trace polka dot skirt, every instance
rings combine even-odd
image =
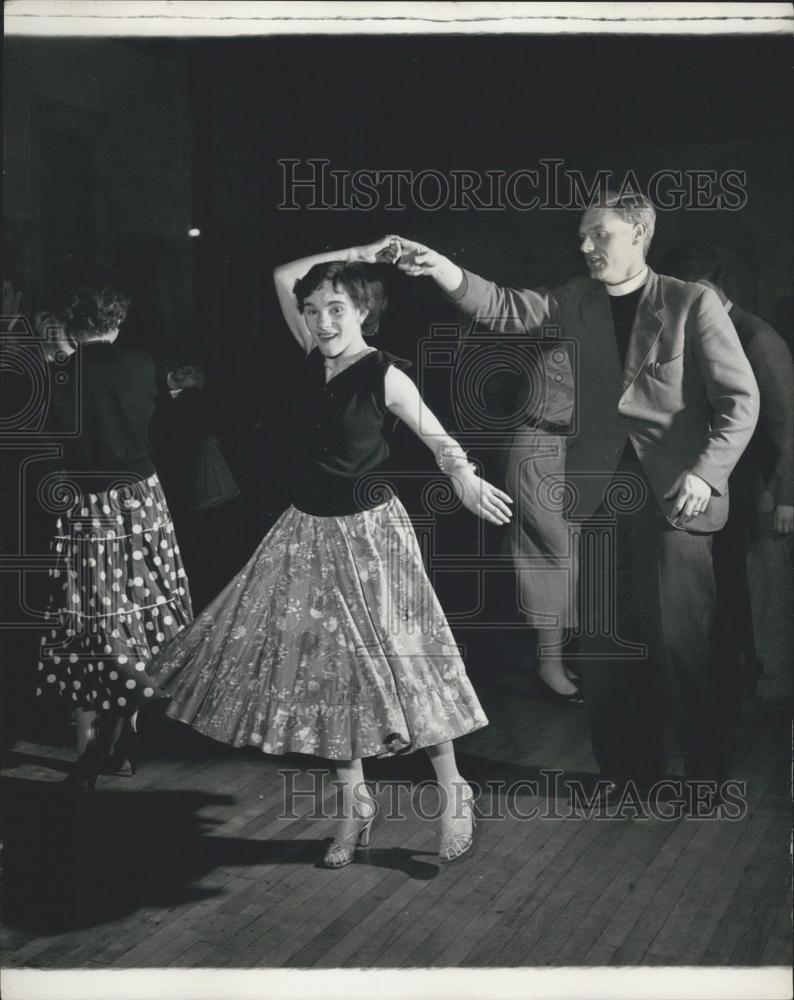
[[[117,489],[84,495],[56,521],[56,531],[50,547],[57,565],[48,571],[52,579],[50,603],[46,616],[51,626],[42,638],[36,681],[36,695],[47,698],[67,699],[72,705],[95,710],[131,713],[148,701],[165,697],[147,671],[147,662],[193,618],[189,590],[168,507],[156,475]]]

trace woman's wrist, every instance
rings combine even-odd
[[[436,461],[439,468],[446,475],[469,473],[476,473],[476,468],[469,460],[464,450],[455,441],[441,445],[436,454]]]

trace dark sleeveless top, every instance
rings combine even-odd
[[[316,348],[308,356],[305,364],[302,407],[297,415],[298,429],[293,466],[291,501],[296,508],[308,514],[319,516],[343,516],[361,512],[383,503],[388,497],[378,485],[377,473],[388,470],[390,453],[387,436],[395,422],[385,405],[384,380],[387,369],[392,364],[402,369],[410,367],[410,363],[378,350],[365,355],[326,383],[323,354]]]

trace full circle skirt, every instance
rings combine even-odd
[[[150,665],[156,681],[172,697],[166,712],[206,735],[234,746],[252,745],[274,755],[295,752],[342,760],[409,751],[454,739],[488,724],[469,680],[447,622],[423,566],[419,546],[407,513],[398,499],[394,498],[374,509],[349,516],[318,517],[290,507],[261,542],[249,562],[197,619],[168,645]]]

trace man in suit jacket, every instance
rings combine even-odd
[[[711,693],[709,633],[715,604],[711,535],[727,521],[729,475],[751,437],[758,416],[758,389],[730,319],[712,290],[654,273],[645,263],[655,224],[655,209],[642,195],[605,193],[582,216],[578,239],[589,273],[552,290],[506,289],[464,270],[436,252],[401,237],[401,269],[412,276],[430,275],[466,315],[494,331],[535,334],[544,326],[558,325],[563,339],[576,343],[576,418],[567,449],[566,477],[575,497],[569,517],[612,525],[606,564],[582,551],[582,577],[602,574],[593,604],[606,605],[616,628],[603,619],[594,636],[580,636],[580,672],[594,752],[603,776],[613,789],[631,781],[646,788],[665,771],[662,744],[665,700],[678,709],[679,733],[690,778],[717,777],[722,736]],[[583,623],[593,611],[582,607]]]

